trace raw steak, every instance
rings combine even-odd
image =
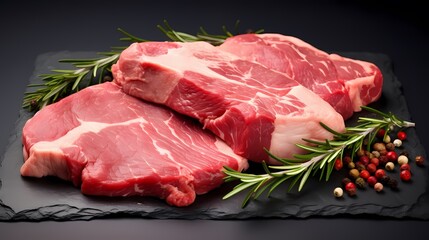
[[[323,99],[329,103],[342,115],[344,119],[348,119],[352,115],[354,111],[360,111],[362,105],[366,105],[377,100],[381,94],[383,78],[380,70],[374,64],[367,62],[345,58],[335,54],[328,54],[295,37],[287,36],[279,34],[270,34],[244,34],[228,38],[219,48],[223,50],[234,54],[244,59],[257,62],[269,68],[283,73],[297,81],[317,94]]]
[[[23,129],[23,138],[25,162],[20,171],[23,176],[41,177],[49,175],[73,182],[74,186],[80,186],[82,193],[90,195],[119,196],[156,196],[175,206],[186,206],[194,202],[196,194],[203,194],[221,185],[223,181],[223,166],[228,166],[240,171],[247,168],[247,160],[238,156],[221,140],[208,131],[204,131],[199,123],[192,119],[177,114],[163,107],[151,104],[123,93],[118,85],[111,83],[105,83],[87,88],[41,110],[27,122]]]
[[[293,153],[303,153],[295,144],[303,143],[302,138],[323,140],[331,138],[332,134],[321,127],[319,123],[324,122],[337,131],[344,131],[344,122],[341,116],[326,102],[317,95],[285,75],[269,69],[259,64],[242,59],[204,42],[183,43],[173,42],[147,42],[133,44],[123,51],[117,63],[112,66],[115,82],[123,86],[123,90],[129,94],[150,101],[163,104],[179,112],[198,119],[208,129],[224,140],[232,147],[235,153],[251,160],[259,162],[264,160],[274,165],[279,162],[269,158],[264,148],[279,157],[292,157]]]

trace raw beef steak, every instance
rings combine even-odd
[[[187,206],[194,202],[196,194],[203,194],[223,184],[223,166],[228,166],[240,171],[247,168],[247,160],[236,155],[225,143],[210,132],[202,130],[201,125],[194,120],[177,114],[161,106],[157,106],[125,94],[118,85],[110,82],[89,87],[41,110],[24,125],[23,132],[23,148],[25,161],[21,169],[21,175],[34,177],[53,176],[70,181],[76,186],[80,186],[82,193],[90,195],[119,196],[128,196],[137,195],[158,197],[175,206]]]
[[[321,127],[319,122],[324,122],[337,131],[344,131],[344,122],[342,117],[326,102],[317,95],[285,75],[269,69],[259,64],[242,59],[204,42],[183,43],[173,42],[147,42],[133,44],[123,51],[117,63],[111,67],[115,82],[123,86],[123,90],[129,94],[150,101],[163,104],[179,112],[198,119],[208,129],[224,140],[232,147],[235,153],[251,160],[259,162],[264,160],[274,165],[279,162],[269,158],[263,148],[280,157],[292,157],[293,153],[303,153],[295,144],[303,142],[303,138],[323,140],[332,138],[332,134]]]
[[[257,62],[269,68],[285,74],[291,78],[297,81],[317,94],[323,99],[329,103],[342,115],[345,120],[351,117],[354,111],[360,111],[362,105],[366,105],[377,100],[381,94],[383,78],[380,70],[374,64],[367,62],[345,58],[335,54],[328,54],[295,37],[287,36],[279,34],[270,34],[244,34],[228,38],[219,48],[223,50],[234,54],[244,59]]]

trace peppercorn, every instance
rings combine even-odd
[[[363,164],[365,166],[369,163],[370,159],[368,156],[364,155],[364,156],[359,157],[359,162]]]
[[[383,189],[383,184],[379,182],[377,182],[374,186],[375,191],[377,192],[381,192]]]
[[[408,157],[409,157],[409,154],[407,150],[402,150],[404,151],[401,151],[399,155],[404,155]]]
[[[387,175],[386,175],[382,177],[381,178],[379,181],[380,182],[383,184],[387,184],[388,182],[391,178]]]
[[[356,194],[356,186],[353,182],[349,182],[345,187],[345,189],[349,196],[355,196]]]
[[[380,152],[381,151],[386,150],[385,144],[380,142],[376,142],[378,143],[374,143],[373,146],[373,150]]]
[[[393,151],[395,149],[395,145],[391,142],[390,142],[386,144],[386,150],[391,151]]]
[[[337,171],[341,170],[343,167],[343,163],[342,159],[339,158],[335,160],[335,164],[334,166]]]
[[[407,157],[404,155],[400,155],[397,160],[399,165],[402,165],[408,163],[408,157]]]
[[[376,135],[378,136],[376,137],[383,138],[386,132],[385,129],[380,129],[378,130]]]
[[[370,164],[373,164],[377,167],[379,165],[379,161],[378,157],[373,157],[372,159],[371,157]]]
[[[364,170],[360,171],[359,175],[361,178],[366,179],[370,176],[370,172],[367,170]]]
[[[335,197],[339,198],[343,196],[343,189],[340,187],[338,187],[334,189],[333,193]]]
[[[405,132],[403,131],[399,131],[397,134],[398,139],[402,140],[403,142],[405,140],[407,136]]]
[[[356,152],[356,154],[359,158],[360,157],[364,155],[365,153],[365,152],[362,148],[360,149]]]
[[[377,169],[375,173],[376,178],[380,180],[381,179],[385,176],[386,176],[386,174],[384,170],[382,169]]]
[[[425,160],[423,156],[419,155],[420,156],[416,156],[415,159],[415,163],[419,166],[423,166],[424,164],[424,160]]]
[[[379,157],[379,159],[380,165],[384,166],[388,161],[389,163],[389,158],[388,160],[387,156],[383,155]]]
[[[347,165],[348,168],[351,169],[356,168],[356,166],[354,162],[349,162]]]
[[[355,178],[359,177],[359,171],[356,169],[351,169],[349,172],[349,176],[354,179],[357,179]]]
[[[360,177],[358,177],[357,179],[356,177],[355,183],[358,188],[363,189],[366,187],[366,182],[364,178]]]
[[[375,150],[373,150],[372,153],[375,158],[378,158],[380,156],[380,152]]]
[[[360,162],[358,162],[354,165],[356,165],[356,169],[359,171],[365,170],[366,168],[364,164]]]
[[[377,168],[377,166],[373,163],[371,163],[367,165],[366,169],[369,173],[374,174],[376,172]]]
[[[407,182],[411,180],[411,172],[408,170],[404,170],[400,172],[400,177],[402,181]]]
[[[393,171],[394,169],[394,163],[392,162],[388,162],[387,164],[386,162],[385,169],[388,171]]]
[[[391,137],[389,135],[385,135],[384,139],[383,137],[383,142],[386,143],[390,143],[391,141]]]
[[[394,162],[396,162],[398,157],[395,151],[388,151],[386,155],[389,161]]]
[[[377,182],[377,178],[374,176],[370,176],[367,180],[368,185],[372,186],[373,187]]]
[[[343,156],[343,162],[346,164],[350,164],[348,163],[352,162],[352,158],[349,156],[345,156],[344,158]]]
[[[401,147],[402,145],[402,141],[399,139],[395,139],[393,142],[394,146],[397,147]]]
[[[410,171],[411,169],[409,164],[407,163],[405,163],[400,166],[400,171],[406,170]]]
[[[344,187],[350,182],[352,182],[351,179],[346,177],[347,178],[343,178],[342,180],[342,184]]]
[[[387,184],[392,190],[397,190],[398,188],[398,183],[396,179],[390,178],[390,179]]]

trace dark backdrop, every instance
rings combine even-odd
[[[143,1],[121,0],[113,2],[103,1],[29,1],[0,1],[0,64],[1,82],[0,107],[2,111],[0,129],[0,153],[4,152],[19,111],[24,91],[34,67],[33,63],[39,54],[64,50],[77,51],[104,51],[121,44],[117,39],[122,36],[115,29],[120,27],[138,36],[152,40],[166,40],[156,26],[166,19],[174,28],[195,34],[200,26],[213,33],[220,33],[222,24],[233,30],[236,20],[240,20],[239,29],[243,32],[249,29],[263,29],[267,32],[277,32],[298,37],[325,51],[348,51],[384,53],[392,58],[396,75],[402,83],[409,109],[422,143],[427,151],[429,147],[428,126],[428,95],[425,83],[428,79],[427,72],[429,68],[429,26],[428,9],[415,1],[398,0],[394,1],[327,1],[278,1],[264,0],[253,3],[246,1]],[[81,237],[96,239],[116,239],[127,235],[142,239],[168,239],[264,239],[271,237],[310,239],[311,238],[360,239],[370,236],[386,239],[396,239],[417,237],[425,233],[429,223],[422,221],[360,218],[258,219],[243,221],[190,221],[135,219],[122,219],[70,222],[12,223],[0,223],[0,239],[28,238],[37,239],[75,239]]]

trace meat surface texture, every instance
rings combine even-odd
[[[233,153],[232,149],[209,131],[202,130],[201,125],[193,119],[177,114],[166,108],[145,102],[124,93],[117,84],[109,82],[87,88],[41,110],[24,125],[22,137],[25,162],[21,168],[21,175],[36,177],[55,176],[68,181],[81,188],[82,193],[89,195],[118,196],[154,196],[165,200],[172,206],[186,206],[192,204],[198,194],[203,194],[221,185],[224,177],[223,166],[228,166],[239,171],[247,168],[247,160]]]
[[[342,57],[336,54],[328,54],[297,38],[283,35],[266,33],[267,34],[244,34],[228,38],[219,48],[223,50],[234,54],[244,59],[257,62],[269,68],[280,72],[297,81],[317,94],[323,99],[329,103],[342,115],[344,119],[348,119],[355,112],[360,111],[362,105],[367,105],[377,100],[381,96],[383,78],[381,72],[378,67],[371,63]]]
[[[118,61],[112,68],[115,82],[122,86],[124,91],[129,94],[149,101],[165,105],[181,113],[197,119],[208,129],[225,141],[233,149],[235,153],[250,160],[258,162],[265,161],[271,164],[279,164],[276,160],[270,159],[264,149],[268,150],[278,157],[290,157],[294,154],[304,152],[294,144],[303,143],[302,138],[322,140],[332,138],[332,134],[321,127],[319,122],[324,122],[333,129],[340,132],[344,130],[344,122],[342,116],[331,106],[317,95],[286,75],[269,69],[260,64],[243,59],[204,42],[183,43],[171,42],[147,42],[133,44],[123,51]]]

